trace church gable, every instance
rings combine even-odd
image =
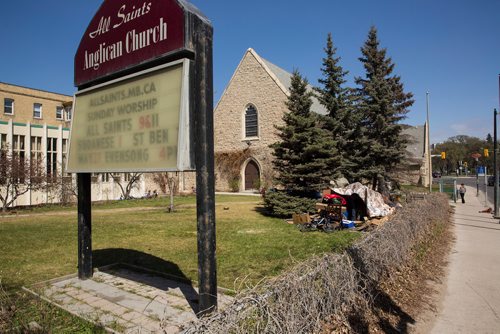
[[[224,92],[214,112],[215,151],[227,151],[245,149],[248,145],[248,140],[251,140],[253,146],[266,147],[277,140],[274,125],[282,123],[282,115],[287,110],[285,105],[286,97],[286,89],[266,66],[263,60],[250,48],[245,54]],[[245,110],[250,106],[254,106],[257,112],[258,132],[256,138],[246,138],[245,131]]]
[[[286,104],[291,74],[283,69],[262,58],[252,49],[248,49],[240,62],[214,111],[214,131],[216,170],[217,176],[216,189],[221,190],[235,189],[246,190],[253,187],[260,182],[264,186],[271,185],[274,173],[272,162],[274,158],[272,150],[269,146],[279,140],[275,126],[283,125],[283,114],[288,112]],[[318,113],[327,114],[325,110],[314,97],[311,110]],[[248,158],[245,164],[236,158],[228,162],[228,157],[242,157]],[[249,168],[248,161],[253,161]],[[233,171],[228,174],[228,168]],[[313,90],[310,85],[308,89]]]
[[[282,118],[284,113],[288,111],[285,104],[288,91],[260,57],[250,48],[245,54],[240,62],[214,111],[214,129],[216,172],[216,189],[221,190],[237,189],[242,190],[257,189],[257,183],[261,186],[268,186],[272,183],[273,169],[272,162],[273,158],[272,151],[269,146],[278,140],[275,127],[283,123]],[[228,157],[245,157],[245,159],[236,159],[231,162],[226,161]]]

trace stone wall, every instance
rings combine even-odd
[[[287,97],[275,78],[267,71],[261,59],[251,48],[246,53],[223,94],[214,112],[214,127],[215,149],[216,155],[221,153],[240,152],[250,150],[251,154],[240,166],[239,190],[244,190],[244,172],[246,165],[250,159],[254,160],[260,168],[261,176],[261,183],[269,186],[273,175],[272,162],[273,157],[269,145],[277,141],[275,125],[283,125],[282,116],[287,110],[285,103]],[[250,104],[256,107],[258,114],[258,137],[245,138],[245,109]],[[230,180],[228,175],[221,172],[221,166],[216,166],[216,191],[230,191]]]
[[[428,186],[428,182],[426,185],[424,178],[426,174],[425,164],[427,159],[421,159],[421,161],[413,160],[410,162],[406,161],[397,166],[394,170],[390,175],[390,177],[396,180],[401,184],[415,185],[419,185]]]

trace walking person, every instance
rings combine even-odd
[[[465,203],[464,197],[466,192],[466,189],[463,183],[462,183],[459,188],[459,190],[458,190],[463,204],[464,203]]]

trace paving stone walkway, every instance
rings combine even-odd
[[[111,269],[95,271],[92,279],[81,280],[76,277],[69,277],[53,280],[37,285],[32,288],[35,292],[73,314],[102,325],[118,333],[139,333],[143,334],[160,332],[170,334],[180,333],[186,325],[195,320],[198,306],[198,291],[190,284],[180,282],[147,272],[139,271],[126,267],[115,267]],[[231,297],[219,294],[218,299],[219,309],[231,303]]]

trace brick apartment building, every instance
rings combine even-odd
[[[66,181],[75,182],[75,176],[65,172],[66,158],[68,153],[72,110],[73,97],[66,95],[4,83],[0,82],[0,148],[6,148],[28,159],[35,157],[42,159],[42,165],[46,170],[47,175],[64,177]],[[122,193],[109,173],[93,174],[92,195],[92,200],[107,200],[118,199]],[[60,202],[60,196],[41,191],[30,191],[18,198],[12,206],[21,206]],[[153,187],[152,183],[147,183],[144,176],[134,189],[133,196],[142,197],[148,186]],[[130,175],[126,174],[120,177],[121,182],[127,182]]]
[[[70,96],[33,89],[0,82],[0,99],[2,108],[0,112],[0,148],[8,149],[27,159],[35,157],[44,159],[42,164],[46,167],[46,175],[55,175],[64,171],[64,163],[68,149],[71,115],[72,97]],[[24,205],[29,205],[49,202],[48,194],[43,192],[28,192],[17,199],[13,206]]]

